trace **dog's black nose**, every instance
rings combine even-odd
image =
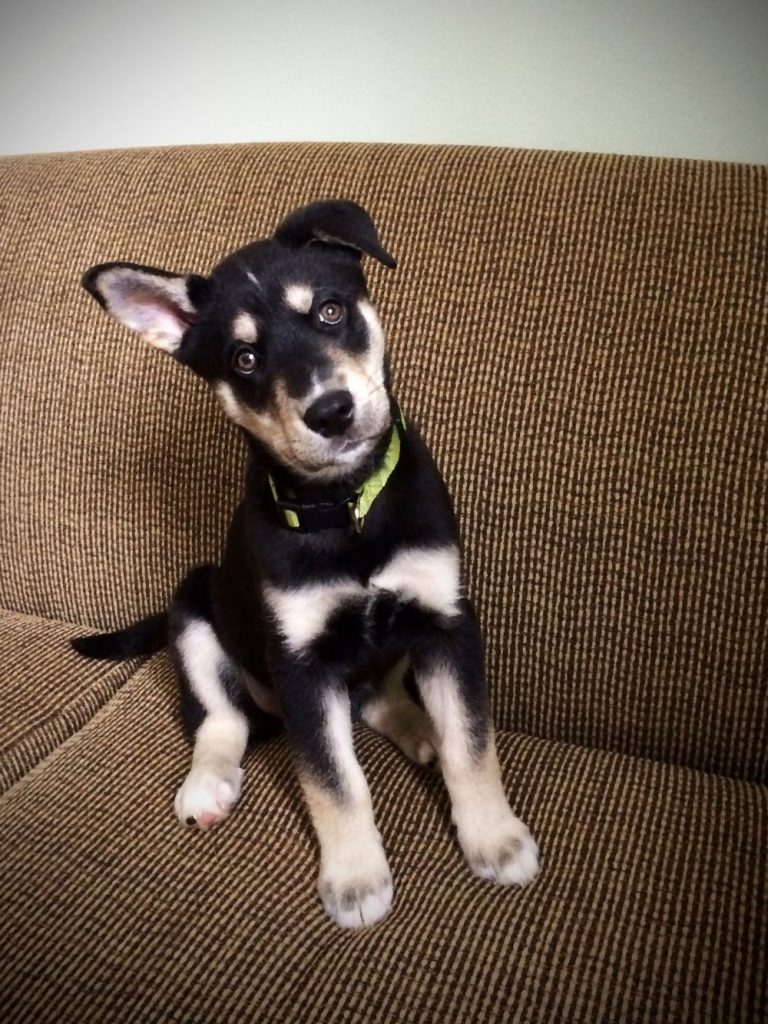
[[[335,390],[324,394],[313,402],[304,414],[304,421],[309,428],[325,437],[338,436],[343,434],[351,424],[354,417],[354,401],[352,396],[347,390]]]

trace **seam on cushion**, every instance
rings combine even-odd
[[[93,681],[67,703],[57,708],[43,720],[34,724],[0,753],[0,799],[18,783],[89,723],[103,707],[107,706],[125,684],[135,673],[145,659],[136,658],[117,663],[103,675]],[[34,615],[3,607],[2,611],[31,621],[48,623],[87,633],[88,628],[71,622]]]
[[[124,676],[122,672],[114,671],[103,677],[72,701],[33,728],[4,752],[0,761],[0,796],[4,795],[19,781],[65,742],[80,731],[95,715],[113,699],[135,671],[139,663],[133,663]],[[53,733],[52,742],[40,742],[40,734],[45,727]],[[35,761],[35,747],[41,752]]]
[[[119,697],[121,692],[146,666],[156,659],[163,659],[164,651],[150,657],[132,659],[123,663],[127,669],[125,677],[118,686],[94,707],[92,713],[54,746],[43,754],[38,761],[10,781],[10,784],[4,787],[2,774],[5,766],[0,763],[0,804],[4,801],[17,787],[46,767],[49,761],[58,756],[60,752],[76,741],[80,733],[91,726]]]
[[[625,750],[618,746],[611,746],[587,744],[555,736],[548,736],[538,732],[530,732],[505,726],[496,728],[496,733],[506,733],[512,735],[522,735],[532,739],[560,743],[582,750],[598,751],[643,763],[649,763],[679,769],[687,769],[703,775],[753,784],[759,786],[768,786],[768,777],[758,773],[718,771],[687,762],[674,760],[670,758],[655,757],[637,753],[630,750]]]
[[[753,787],[759,791],[768,793],[768,782],[761,779],[748,778],[691,765],[664,760],[600,746],[594,746],[558,738],[541,736],[536,734],[505,728],[495,729],[497,739],[513,739],[517,737],[543,744],[551,745],[563,749],[602,755],[606,758],[623,763],[634,763],[638,765],[651,765],[677,773],[689,773],[698,777],[708,777]]]

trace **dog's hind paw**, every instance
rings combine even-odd
[[[438,762],[438,758],[432,738],[423,735],[417,732],[409,732],[405,731],[397,735],[394,741],[409,760],[424,767],[435,768]]]
[[[437,766],[436,742],[431,724],[425,712],[409,699],[390,701],[382,698],[373,701],[363,710],[362,718],[369,726],[386,737],[400,749],[407,758],[417,764],[431,768]]]
[[[196,827],[202,831],[209,829],[226,818],[236,803],[240,793],[242,769],[238,767],[233,767],[225,772],[218,767],[201,766],[193,766],[176,795],[174,806],[176,815],[182,824],[189,827]]]

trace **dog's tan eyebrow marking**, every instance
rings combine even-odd
[[[286,303],[297,312],[304,314],[309,312],[312,305],[314,294],[310,286],[306,284],[295,283],[287,286],[284,290],[283,296]]]
[[[232,334],[235,339],[248,343],[254,343],[258,337],[258,325],[254,317],[249,313],[242,311],[237,314],[232,323]]]

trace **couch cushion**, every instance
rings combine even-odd
[[[20,614],[0,609],[0,792],[5,791],[58,745],[80,728],[116,691],[135,669],[136,661],[119,664],[87,661],[77,656],[68,643],[69,638],[83,632],[82,627]]]
[[[0,603],[19,610],[97,625],[114,625],[161,607],[190,563],[215,557],[240,484],[241,445],[200,383],[106,318],[77,285],[86,266],[112,258],[203,272],[233,247],[271,230],[287,209],[319,196],[349,195],[370,207],[400,265],[395,274],[373,267],[370,280],[394,349],[397,382],[406,415],[421,421],[444,466],[461,514],[470,578],[487,633],[495,713],[506,727],[767,780],[768,544],[763,456],[768,442],[767,298],[768,168],[576,154],[447,147],[340,145],[260,145],[41,156],[0,160],[0,384],[4,447],[0,470]]]
[[[361,729],[357,740],[396,884],[395,909],[375,929],[357,934],[339,930],[326,920],[314,890],[316,850],[282,738],[255,750],[248,759],[243,802],[231,820],[207,835],[185,831],[172,817],[172,798],[189,760],[172,711],[174,686],[166,656],[162,654],[144,666],[94,719],[0,800],[0,945],[0,989],[9,1022],[231,1021],[318,1022],[566,1022],[757,1021],[760,1015],[760,969],[765,918],[766,790],[755,785],[627,757],[504,733],[498,739],[505,781],[517,810],[530,824],[542,845],[543,873],[524,891],[504,891],[472,879],[451,834],[441,780],[411,765],[381,738]]]

